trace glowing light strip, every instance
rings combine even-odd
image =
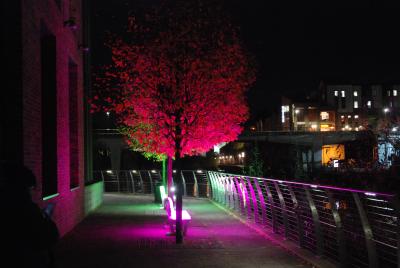
[[[374,194],[377,196],[394,197],[395,195],[393,194],[377,192],[369,192],[361,190],[356,189],[339,187],[322,185],[317,185],[299,182],[291,181],[284,181],[284,183],[296,185],[299,185],[311,187],[311,185],[317,186],[318,188],[323,189],[329,189],[333,190],[344,191],[360,193],[364,194],[367,193]],[[272,179],[266,178],[260,178],[256,177],[246,176],[247,178],[260,180],[281,182],[281,180]],[[238,176],[234,174],[222,173],[220,173],[230,176]]]

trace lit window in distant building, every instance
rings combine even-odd
[[[334,127],[329,125],[330,124],[321,124],[320,127],[320,131],[324,132],[326,131],[330,131],[334,130]]]
[[[357,115],[355,115],[354,118],[357,119],[360,117]]]
[[[391,95],[391,91],[389,90],[387,90],[387,96],[390,96]]]
[[[341,97],[344,98],[345,96],[345,91],[343,89],[341,92]]]
[[[328,145],[323,145],[322,148],[322,152],[321,159],[322,165],[326,166],[332,164],[333,160],[344,160],[345,158],[345,145],[341,144],[330,144]]]
[[[334,92],[334,96],[338,96],[338,91],[336,89]]]
[[[320,112],[320,116],[321,120],[329,120],[329,113],[327,112]]]
[[[390,108],[391,107],[393,107],[393,102],[391,100],[389,103]]]
[[[371,108],[372,103],[369,99],[369,101],[367,101],[367,107],[370,108]]]
[[[358,101],[354,101],[354,108],[359,108],[358,103]]]
[[[393,90],[393,96],[397,96],[397,90]]]
[[[358,91],[354,91],[353,94],[353,95],[357,97],[358,95]]]
[[[344,117],[344,115],[341,115],[342,120]]]
[[[287,105],[285,105],[281,107],[281,122],[284,123],[285,121],[285,112],[289,112],[289,106]]]
[[[349,115],[348,114],[348,118],[351,118],[353,116]]]

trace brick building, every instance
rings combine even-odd
[[[85,131],[84,86],[85,46],[84,25],[82,13],[83,4],[81,0],[6,0],[1,2],[2,52],[3,64],[6,68],[2,85],[0,131],[0,160],[9,160],[22,162],[33,171],[37,178],[37,186],[33,193],[34,201],[42,207],[48,202],[56,203],[54,218],[62,235],[72,229],[84,216],[84,192],[85,160],[84,141]]]
[[[392,122],[393,128],[396,132],[398,128],[398,115],[400,111],[400,84],[331,84],[325,85],[323,83],[318,92],[317,97],[312,99],[305,97],[301,100],[296,100],[283,97],[281,102],[280,127],[275,127],[272,131],[278,129],[284,131],[356,131],[369,129],[376,130],[382,120],[388,120]]]

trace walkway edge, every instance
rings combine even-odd
[[[239,215],[218,203],[210,199],[209,200],[210,202],[231,216],[235,218],[247,226],[255,231],[266,239],[280,246],[294,255],[295,255],[310,265],[316,268],[334,268],[338,266],[333,263],[323,258],[316,257],[309,251],[301,248],[294,243],[288,240],[283,240],[282,237],[275,234],[270,231],[271,230],[261,228],[261,227],[253,223],[251,223],[244,219]]]

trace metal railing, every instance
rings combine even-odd
[[[94,172],[94,176],[100,177],[104,182],[104,188],[105,192],[118,192],[137,193],[150,194],[154,193],[156,184],[162,181],[161,170],[122,170],[118,171],[112,170],[99,170]],[[184,196],[201,197],[209,197],[210,190],[206,171],[198,170],[182,170],[181,175],[183,183]],[[173,173],[173,180],[176,176],[176,173]]]
[[[298,244],[298,246],[309,250],[318,256],[324,257],[336,263],[338,267],[395,267],[400,268],[400,207],[398,197],[392,194],[369,192],[359,190],[318,185],[274,179],[253,177],[209,171],[181,170],[183,182],[184,196],[202,197],[210,198],[245,217],[258,225],[272,229],[274,233],[281,235],[285,238]],[[161,174],[159,170],[124,170],[120,171],[102,170],[93,173],[102,178],[106,192],[122,192],[150,194],[154,192],[156,183],[161,180]]]
[[[208,171],[207,174],[211,184],[211,195],[212,199],[241,214],[249,220],[266,227],[270,227],[276,233],[296,243],[301,247],[310,250],[316,255],[330,259],[340,267],[400,267],[400,245],[399,201],[397,196],[389,194],[369,192],[357,190],[264,178],[259,178]]]

